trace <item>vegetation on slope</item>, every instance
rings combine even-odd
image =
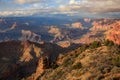
[[[119,80],[120,78],[120,45],[117,45],[112,42],[113,41],[105,40],[104,42],[100,42],[96,41],[87,45],[84,45],[78,48],[68,52],[62,53],[60,55],[60,53],[62,49],[56,45],[51,44],[47,43],[41,44],[37,44],[29,42],[13,42],[1,43],[0,45],[2,45],[0,48],[1,48],[5,49],[3,50],[0,50],[1,58],[0,66],[1,65],[0,71],[2,71],[0,74],[0,80],[7,80],[5,79],[11,80],[9,79],[16,80],[14,79],[21,80]],[[12,50],[13,48],[17,49],[13,51]],[[23,51],[24,49],[24,53],[22,53],[21,50]],[[4,56],[8,57],[9,58],[4,58]],[[11,47],[7,46],[11,44]],[[44,54],[40,53],[42,52],[46,53]],[[11,56],[12,53],[15,56]],[[6,46],[3,44],[7,44],[8,45]],[[4,54],[4,52],[5,50],[6,54]],[[40,54],[44,56],[42,56],[38,55]],[[31,57],[28,56],[31,54]],[[3,61],[6,61],[4,64]],[[14,61],[13,59],[14,57],[15,59]],[[19,53],[16,52],[20,51]],[[10,64],[6,63],[9,62]],[[2,74],[5,73],[5,75]],[[4,46],[5,48],[2,47]],[[7,71],[9,72],[4,72]],[[3,77],[4,75],[4,79]]]
[[[52,68],[46,69],[43,75],[38,78],[38,80],[119,80],[120,78],[120,46],[115,44],[111,41],[105,40],[103,43],[99,42],[96,41],[88,45],[81,46],[81,47],[75,50],[69,52],[65,54],[60,54],[55,64],[58,66],[54,68]]]

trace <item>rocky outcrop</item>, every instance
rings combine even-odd
[[[88,23],[92,20],[90,18],[86,18],[83,20],[87,23]]]
[[[120,20],[118,19],[96,19],[98,20],[94,20],[92,23],[92,27],[89,29],[90,31],[82,36],[81,38],[73,41],[74,43],[78,43],[79,45],[79,43],[86,44],[90,43],[94,41],[103,41],[104,39],[108,39],[113,41],[115,43],[120,44],[120,35],[119,37],[120,33]]]
[[[110,30],[106,32],[107,38],[108,39],[113,41],[114,43],[119,44],[120,44],[120,21],[116,21],[115,23],[110,26],[114,27]]]
[[[15,21],[10,29],[13,30],[11,29],[16,29],[18,26],[16,22]]]
[[[103,38],[111,40],[115,43],[120,44],[120,20],[110,19],[104,19],[99,21],[95,21],[91,24],[93,24],[93,27],[89,30],[92,30],[92,32],[99,31],[97,32],[102,31],[104,32],[102,33],[106,35],[102,35],[106,37],[103,37]]]
[[[64,36],[61,32],[60,28],[56,27],[52,27],[54,26],[50,27],[50,28],[48,32],[48,33],[52,34],[54,38],[51,42],[53,42],[61,40],[65,37]]]
[[[55,37],[57,37],[61,36],[61,33],[59,28],[57,27],[50,27],[49,31],[47,32],[55,35]]]
[[[103,32],[99,31],[100,32],[96,31],[91,32],[93,31],[89,32],[84,35],[79,39],[73,40],[73,43],[80,44],[80,43],[83,44],[88,44],[95,41],[103,41],[104,40],[104,36]]]
[[[59,41],[57,44],[62,47],[65,48],[67,48],[71,46],[71,45],[70,41]]]
[[[20,40],[28,40],[36,42],[39,42],[41,40],[41,36],[29,30],[21,30],[21,33],[22,35]]]
[[[26,80],[36,80],[44,71],[44,69],[48,68],[56,59],[59,54],[63,49],[60,47],[54,44],[49,43],[45,43],[45,42],[42,44],[32,42],[28,41],[6,41],[8,42],[4,42],[0,43],[0,67],[1,65],[0,70],[0,80],[12,80],[26,78]]]
[[[73,23],[71,24],[71,28],[77,28],[84,29],[82,23],[78,22]]]
[[[110,25],[114,24],[116,21],[120,21],[118,20],[112,19],[108,19],[104,18],[106,19],[97,19],[92,22],[92,28],[90,28],[90,30],[95,31],[105,31],[109,30],[113,28],[114,27]]]
[[[3,30],[0,30],[0,33],[5,33],[12,30],[16,29],[18,26],[16,22],[14,22],[11,27]]]

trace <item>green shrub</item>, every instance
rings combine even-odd
[[[120,52],[120,45],[114,44],[114,42],[109,40],[105,40],[103,44],[106,46],[108,46],[109,49],[111,53],[115,53],[119,54]]]
[[[81,53],[85,51],[89,46],[88,45],[84,45],[80,47],[80,49],[79,53]]]
[[[59,67],[60,66],[56,63],[52,63],[54,64],[50,66],[52,67],[50,68],[55,69]]]
[[[119,77],[115,77],[110,80],[120,80],[120,78]]]
[[[60,71],[56,74],[61,77],[62,76],[64,72],[62,71]]]
[[[115,66],[120,67],[120,56],[117,56],[112,59],[112,64]]]
[[[69,58],[66,58],[63,62],[63,66],[66,67],[67,67],[73,64],[73,60],[70,59],[72,58],[67,57]]]
[[[109,47],[110,52],[113,53],[119,54],[120,52],[120,45],[116,45],[116,44],[113,46]]]
[[[93,49],[101,46],[101,43],[98,41],[94,41],[94,42],[90,44],[90,48]]]
[[[113,74],[118,73],[119,73],[119,67],[115,66],[111,69],[111,71]]]
[[[82,68],[82,66],[81,62],[79,62],[73,66],[72,69],[78,69]]]
[[[56,74],[53,75],[49,77],[49,80],[57,80],[61,78],[64,73],[62,70],[61,71],[57,71]]]
[[[103,42],[105,46],[109,46],[110,47],[114,45],[114,42],[107,39],[108,40],[106,40]]]

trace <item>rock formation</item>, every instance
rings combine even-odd
[[[21,34],[22,34],[21,40],[28,40],[36,42],[39,42],[41,40],[41,36],[29,30],[21,30]]]
[[[49,31],[47,32],[51,34],[52,34],[54,38],[51,42],[58,41],[58,40],[62,40],[64,38],[64,34],[63,36],[59,28],[57,27],[52,27],[54,26],[50,27]]]
[[[82,23],[78,22],[73,23],[71,24],[71,28],[77,28],[84,29]]]
[[[120,35],[119,37],[120,33],[120,20],[118,19],[119,20],[111,19],[96,19],[98,20],[94,20],[92,23],[92,27],[89,29],[90,31],[82,36],[80,39],[76,40],[74,40],[75,44],[77,42],[78,43],[82,43],[86,44],[90,43],[94,41],[103,41],[104,39],[108,39],[113,41],[114,42],[118,44],[120,44]]]
[[[46,43],[40,44],[28,41],[6,41],[8,42],[4,42],[0,43],[0,67],[1,65],[0,72],[0,80],[10,80],[21,79],[26,77],[26,80],[36,80],[36,78],[37,78],[43,73],[44,69],[49,67],[52,63],[53,62],[54,62],[59,54],[62,50],[62,48],[54,44],[48,43]]]
[[[110,25],[113,27],[112,29],[107,31],[106,34],[107,39],[112,40],[114,43],[119,44],[120,44],[120,21],[117,21],[114,23]]]

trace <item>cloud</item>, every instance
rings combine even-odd
[[[0,12],[1,17],[2,16],[29,16],[34,14],[38,12],[37,10],[31,10],[33,11],[27,10],[16,10],[12,11],[4,11]],[[30,15],[28,15],[28,14],[29,14]]]
[[[75,0],[70,0],[69,4],[74,4],[75,2]]]
[[[117,16],[120,12],[120,4],[119,6],[120,0],[0,0],[0,16],[6,16],[15,15],[20,16],[18,15],[24,16],[29,15],[27,16],[31,15],[40,14],[38,15],[45,14],[66,14],[71,15],[72,13],[72,15],[76,14],[85,15],[80,13],[83,13],[96,15],[105,15],[103,14],[107,15],[108,13],[109,17],[111,14],[112,16],[117,14]]]
[[[60,9],[64,10],[69,9],[71,11],[83,12],[96,13],[103,13],[116,12],[120,12],[120,4],[119,6],[120,0],[87,0],[76,2],[74,1],[76,0],[70,0],[70,4],[66,5],[64,5],[64,9],[60,7]]]
[[[44,2],[46,0],[14,0],[14,3],[19,4],[29,4],[41,2]]]

